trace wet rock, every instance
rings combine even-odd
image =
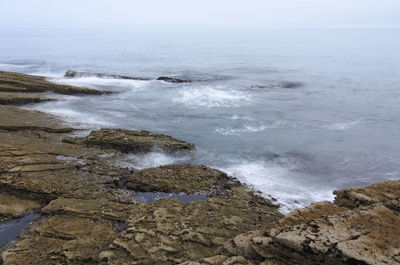
[[[264,85],[253,85],[249,87],[252,89],[274,89],[279,88],[292,89],[302,87],[304,86],[304,83],[295,81],[282,81],[278,82],[275,82],[270,84]]]
[[[0,105],[21,105],[35,103],[45,102],[54,100],[55,99],[49,97],[49,96],[39,93],[26,93],[6,92],[0,92]]]
[[[280,83],[280,87],[285,88],[296,88],[304,86],[305,85],[301,82],[291,81],[284,81]]]
[[[31,230],[30,235],[25,235],[23,239],[12,248],[1,254],[4,265],[47,264],[98,264],[100,261],[100,253],[108,248],[109,244],[116,238],[118,233],[115,229],[115,224],[107,220],[99,220],[69,216],[58,215],[52,216],[46,219]]]
[[[145,169],[139,171],[134,174],[126,184],[127,188],[140,191],[158,191],[178,193],[182,192],[190,194],[197,193],[213,196],[230,197],[232,191],[232,187],[240,186],[240,183],[229,178],[224,172],[201,165],[168,165],[155,168]]]
[[[171,83],[189,83],[193,82],[191,80],[187,80],[174,77],[162,76],[161,76],[156,79],[156,80],[163,81]]]
[[[30,200],[18,198],[9,194],[4,193],[0,193],[0,220],[3,218],[9,218],[7,217],[17,218],[25,215],[30,212],[31,212],[40,208],[40,204],[38,202]]]
[[[250,262],[257,262],[265,264],[374,264],[400,264],[399,258],[400,238],[400,220],[398,208],[399,189],[400,181],[395,181],[376,184],[365,188],[345,189],[334,192],[337,196],[334,204],[327,202],[316,203],[306,208],[294,211],[282,219],[269,225],[262,229],[236,236],[233,240],[227,241],[223,247],[233,256],[242,255]]]
[[[130,152],[135,153],[139,153],[148,152],[156,150],[161,150],[168,153],[187,152],[195,151],[195,145],[179,140],[167,135],[159,134],[146,131],[140,131],[120,129],[100,129],[102,130],[92,131],[83,141],[83,143],[89,146],[96,146],[109,149],[114,149],[126,153]]]
[[[123,262],[130,264],[174,264],[189,261],[199,262],[205,257],[220,254],[224,241],[241,231],[246,231],[252,227],[258,227],[277,219],[281,216],[268,202],[255,198],[250,191],[244,192],[245,188],[234,188],[234,195],[232,199],[214,198],[204,201],[193,201],[188,204],[167,198],[152,203],[136,205],[126,223],[125,229],[113,243],[111,249],[111,254],[107,259],[108,264],[119,264]]]
[[[105,74],[99,73],[87,72],[68,70],[63,77],[72,78],[92,77],[103,78],[122,79],[131,80],[151,80],[148,78],[144,78],[127,76],[123,75]]]
[[[52,92],[58,94],[81,94],[92,95],[109,94],[110,92],[106,91],[102,91],[86,88],[81,88],[67,85],[55,84],[48,81],[43,77],[38,76],[34,76],[17,73],[0,71],[0,92],[17,92],[24,93],[28,92],[33,93]]]
[[[133,208],[133,204],[129,204],[112,201],[106,197],[98,196],[98,198],[92,199],[85,199],[67,198],[61,197],[56,199],[52,201],[44,208],[43,208],[42,212],[48,214],[62,214],[70,216],[80,216],[90,218],[102,218],[112,220],[126,220],[130,214],[130,212]]]

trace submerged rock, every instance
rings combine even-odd
[[[187,80],[174,77],[162,76],[161,76],[156,79],[156,80],[163,81],[171,83],[189,83],[193,82],[191,80]]]
[[[292,89],[302,87],[304,86],[304,83],[296,81],[280,81],[282,82],[277,82],[266,85],[253,85],[249,88],[254,89],[272,89],[281,88]]]
[[[65,73],[64,77],[71,78],[89,77],[106,78],[118,79],[135,80],[152,80],[148,78],[134,77],[122,75],[106,74],[101,73],[85,72],[69,70]]]
[[[98,146],[104,148],[117,150],[124,153],[140,153],[153,151],[158,149],[168,153],[187,152],[195,151],[195,145],[179,140],[167,135],[159,134],[146,131],[140,131],[120,129],[100,129],[102,130],[92,131],[88,136],[80,141],[88,146]],[[75,142],[79,142],[80,138],[75,138]],[[69,139],[68,142],[74,142],[74,139]]]

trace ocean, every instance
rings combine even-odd
[[[107,127],[148,130],[169,135],[195,144],[198,150],[194,157],[173,156],[158,152],[141,155],[126,155],[120,165],[139,169],[173,163],[188,163],[203,164],[220,169],[246,183],[267,198],[272,198],[281,204],[283,213],[322,200],[333,200],[332,190],[346,187],[363,186],[382,181],[398,179],[400,172],[400,30],[260,30],[238,30],[194,28],[166,29],[157,28],[91,29],[14,29],[0,28],[0,70],[12,71],[45,76],[55,82],[119,92],[101,96],[62,96],[59,101],[31,105],[26,107],[59,116],[72,125],[89,130]],[[150,80],[130,80],[89,77],[70,79],[63,77],[67,70],[124,75],[146,78]],[[193,81],[189,83],[171,83],[154,80],[160,76],[171,76]]]

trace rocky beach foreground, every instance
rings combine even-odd
[[[87,136],[76,136],[77,129],[71,128],[58,119],[40,112],[21,109],[17,105],[60,99],[60,95],[73,95],[90,96],[108,94],[112,92],[54,84],[40,77],[0,71],[0,238],[10,231],[12,222],[21,218],[28,220],[25,228],[12,239],[0,243],[0,264],[10,265],[19,264],[210,264],[220,265],[239,264],[400,264],[400,181],[380,183],[364,188],[352,188],[335,191],[335,202],[320,202],[303,209],[296,210],[283,217],[278,206],[259,196],[245,185],[218,170],[200,165],[170,165],[140,170],[120,167],[118,162],[127,154],[140,154],[157,149],[171,154],[196,152],[195,145],[168,136],[151,132],[119,129],[104,129],[93,131]],[[140,194],[152,198],[161,195],[162,199],[144,201]]]

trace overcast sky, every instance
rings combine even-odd
[[[341,28],[345,27],[356,28],[400,28],[400,0],[0,0],[0,27],[84,27],[166,25],[191,25],[229,27],[286,28]]]

